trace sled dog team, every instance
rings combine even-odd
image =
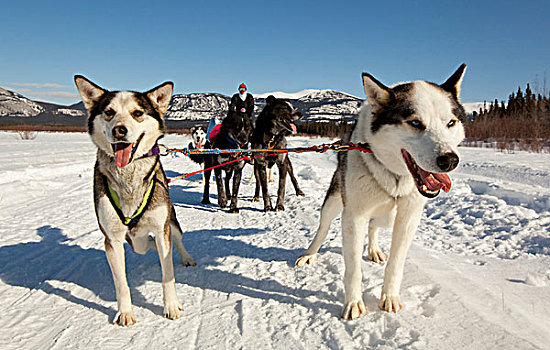
[[[379,306],[383,311],[396,312],[403,308],[399,294],[406,255],[427,199],[436,197],[441,190],[448,192],[452,182],[446,173],[455,169],[459,161],[457,147],[464,137],[463,123],[465,112],[459,98],[461,83],[466,67],[463,63],[442,85],[419,80],[388,87],[369,74],[363,72],[362,79],[367,101],[359,112],[354,128],[343,140],[358,143],[368,143],[373,153],[343,152],[338,154],[338,164],[322,206],[319,226],[315,237],[309,247],[296,261],[297,266],[312,264],[334,218],[342,214],[342,241],[345,266],[344,281],[345,295],[342,316],[345,320],[356,319],[367,311],[362,298],[362,278],[361,265],[366,226],[368,229],[368,258],[377,263],[387,262]],[[168,319],[178,319],[182,306],[176,294],[172,254],[172,243],[176,247],[184,265],[193,267],[196,263],[182,244],[182,231],[169,195],[167,179],[160,161],[157,142],[163,135],[165,113],[171,100],[173,84],[168,81],[146,92],[122,91],[108,91],[77,74],[75,82],[88,113],[88,132],[98,150],[94,173],[93,189],[95,209],[99,227],[105,237],[105,251],[114,279],[118,308],[114,323],[123,326],[133,325],[135,321],[125,269],[124,240],[138,253],[143,254],[152,249],[158,252],[162,271],[164,314]],[[250,117],[241,111],[230,111],[212,145],[217,148],[244,148],[249,141],[253,148],[264,148],[276,143],[278,148],[287,146],[285,136],[292,132],[291,124],[302,115],[287,101],[269,96],[253,131]],[[287,171],[298,193],[303,195],[295,180],[290,162],[286,154],[255,160],[254,171],[257,180],[256,201],[261,188],[265,211],[273,210],[267,189],[267,168],[276,164],[279,169],[279,190],[275,210],[284,210],[284,191]],[[219,205],[224,208],[230,200],[229,212],[238,212],[237,198],[244,162],[237,162],[215,169]],[[393,227],[389,257],[380,250],[377,236],[380,227]],[[216,155],[197,160],[207,166],[226,163],[228,156]],[[209,203],[208,190],[210,173],[206,171],[203,203]],[[192,142],[200,147],[205,141],[199,134]],[[234,185],[229,191],[229,180],[232,176]],[[225,185],[221,176],[222,170],[226,172]]]

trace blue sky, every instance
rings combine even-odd
[[[107,89],[146,90],[166,80],[174,81],[176,93],[204,92],[235,93],[240,82],[245,80],[252,94],[273,91],[295,92],[306,88],[339,90],[364,98],[360,73],[369,72],[386,84],[419,79],[442,83],[463,62],[469,65],[462,88],[462,101],[470,102],[505,98],[518,87],[550,74],[549,1],[393,1],[388,3],[364,1],[283,1],[257,2],[235,1],[136,1],[128,2],[106,1],[21,1],[3,2],[0,13],[0,86],[17,91],[32,99],[68,104],[79,101],[73,83],[73,74],[82,74]]]

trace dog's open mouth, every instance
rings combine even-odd
[[[452,183],[448,175],[444,173],[431,173],[419,167],[411,155],[406,151],[402,149],[402,154],[407,166],[415,181],[416,186],[419,192],[424,196],[428,198],[433,198],[437,196],[442,188],[447,193],[450,191]]]
[[[145,134],[142,134],[135,143],[131,143],[119,142],[112,144],[113,151],[115,155],[116,165],[119,167],[124,167],[128,165],[132,160],[140,142]]]
[[[296,134],[297,132],[297,128],[295,124],[290,120],[285,118],[283,118],[280,124],[281,126],[292,134]]]

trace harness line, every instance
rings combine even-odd
[[[174,153],[181,153],[186,156],[193,154],[197,155],[208,154],[237,154],[246,153],[250,154],[259,153],[268,153],[255,156],[246,155],[214,166],[189,173],[185,173],[179,176],[169,179],[169,181],[180,179],[184,179],[194,175],[242,160],[247,160],[277,155],[287,153],[300,153],[311,152],[324,153],[330,150],[337,152],[356,150],[367,153],[373,153],[368,143],[350,143],[352,142],[342,143],[340,140],[331,144],[324,144],[307,147],[289,148],[281,148],[277,149],[273,148],[259,149],[200,149],[178,148],[166,148],[166,150],[159,155],[164,155],[163,156]]]

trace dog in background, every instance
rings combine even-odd
[[[169,195],[167,180],[158,153],[157,140],[163,136],[165,123],[163,116],[168,107],[174,85],[169,81],[143,93],[130,91],[107,91],[82,76],[76,75],[75,83],[88,113],[88,133],[98,150],[94,172],[94,204],[99,227],[104,235],[105,251],[112,273],[116,291],[118,310],[113,323],[123,326],[129,326],[135,323],[130,294],[125,271],[124,241],[126,240],[136,253],[144,254],[151,249],[158,251],[162,273],[164,316],[172,320],[179,318],[182,307],[176,293],[172,256],[172,242],[176,247],[185,266],[197,265],[184,248],[182,241],[182,231]]]
[[[255,128],[250,139],[251,143],[253,149],[266,148],[286,148],[287,144],[286,136],[293,133],[295,127],[292,123],[303,117],[301,113],[295,109],[291,103],[285,100],[275,98],[271,95],[266,98],[266,105],[258,117]],[[292,182],[296,190],[297,195],[303,195],[294,176],[293,169],[287,154],[282,152],[281,154],[257,158],[254,161],[254,171],[256,179],[256,192],[253,200],[259,200],[259,191],[261,187],[264,204],[264,211],[273,211],[268,191],[268,187],[267,168],[272,168],[276,163],[279,173],[279,180],[278,197],[276,207],[276,211],[283,211],[286,182],[286,175],[289,174]]]
[[[339,154],[338,165],[321,209],[320,223],[314,240],[302,256],[297,259],[296,266],[312,264],[318,251],[328,232],[331,222],[338,214],[342,213],[342,249],[345,265],[344,283],[345,297],[342,317],[346,320],[356,319],[367,312],[362,297],[362,277],[361,266],[364,241],[364,228],[368,225],[368,256],[370,260],[380,263],[386,260],[386,255],[380,251],[378,244],[378,231],[380,227],[393,226],[392,242],[379,304],[379,308],[388,312],[397,312],[403,307],[399,295],[406,256],[427,199],[436,197],[442,189],[448,193],[452,182],[446,173],[455,169],[459,162],[457,147],[464,137],[464,130],[461,120],[465,120],[465,111],[459,99],[460,87],[466,66],[462,64],[442,85],[421,81],[400,84],[391,88],[386,86],[369,74],[363,72],[363,83],[368,103],[363,106],[359,113],[356,125],[345,141],[369,144],[373,153],[347,152]]]
[[[207,142],[207,137],[205,128],[201,126],[195,126],[190,129],[191,137],[191,141],[188,146],[189,149],[204,149]],[[189,154],[189,158],[194,162],[204,167],[205,159],[205,155],[199,154]],[[203,183],[205,181],[204,176],[204,171],[202,174]]]
[[[211,148],[218,149],[247,149],[250,135],[254,126],[247,113],[240,111],[230,109],[228,116],[222,122],[219,133],[215,137],[211,143]],[[240,160],[214,169],[215,176],[217,187],[218,203],[221,208],[225,208],[230,197],[231,201],[229,211],[231,213],[238,213],[239,211],[237,207],[238,193],[242,175],[242,170],[245,164],[245,160]],[[217,154],[205,156],[205,169],[218,165],[240,158],[241,154]],[[202,204],[210,204],[209,193],[209,183],[212,170],[206,170],[205,175],[204,190]],[[233,176],[233,187],[231,192],[230,188],[230,181]],[[225,180],[222,182],[222,169],[225,173]]]

